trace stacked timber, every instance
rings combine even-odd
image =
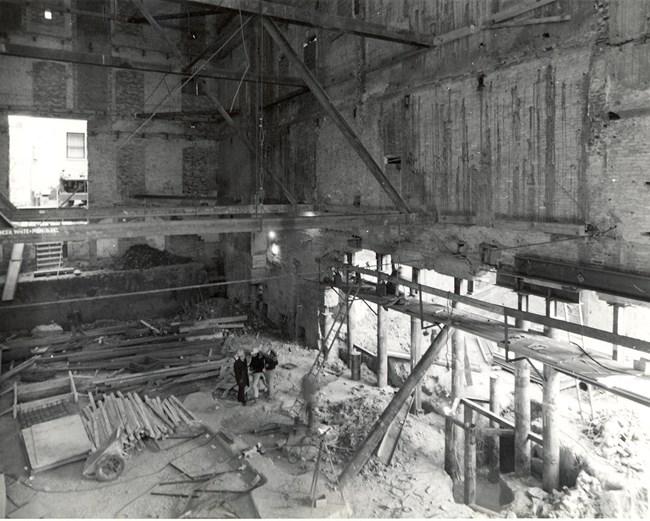
[[[197,387],[199,381],[207,379],[224,379],[229,372],[228,352],[224,347],[225,338],[246,326],[246,314],[202,320],[169,323],[136,321],[88,330],[79,335],[59,334],[47,337],[7,339],[1,347],[3,356],[7,354],[31,356],[27,361],[19,364],[20,357],[10,363],[10,367],[0,377],[7,384],[17,376],[24,382],[42,382],[72,371],[82,382],[82,392],[107,393],[135,391],[167,395],[171,393],[191,392],[190,387]],[[46,385],[44,389],[39,388],[35,391],[57,394]],[[20,388],[20,395],[32,390]]]
[[[130,392],[125,394],[119,391],[115,393],[105,394],[102,400],[94,400],[92,393],[88,393],[90,404],[81,410],[81,417],[90,440],[95,449],[101,446],[120,427],[123,445],[128,449],[134,447],[140,450],[144,447],[142,441],[147,438],[158,440],[171,436],[179,427],[195,426],[200,424],[194,415],[173,395],[161,400],[160,397],[151,398],[145,394],[143,398],[137,393]]]

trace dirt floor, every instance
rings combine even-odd
[[[295,424],[289,413],[300,390],[300,380],[314,361],[315,351],[282,340],[271,333],[259,332],[231,338],[228,343],[229,352],[270,344],[281,360],[276,371],[276,395],[270,400],[262,393],[261,398],[242,407],[233,394],[213,393],[214,384],[206,383],[201,390],[180,398],[206,425],[209,431],[195,438],[167,440],[130,455],[125,473],[116,482],[100,483],[82,477],[82,461],[30,476],[16,423],[9,414],[0,418],[0,471],[7,477],[8,513],[22,517],[83,518],[257,517],[454,518],[497,517],[615,517],[621,513],[637,517],[648,516],[647,475],[650,442],[646,408],[638,408],[603,393],[595,393],[593,417],[582,390],[582,419],[573,387],[562,392],[565,419],[561,429],[574,461],[577,485],[548,496],[533,478],[525,483],[505,475],[508,487],[493,486],[478,503],[498,509],[499,501],[513,501],[500,514],[474,510],[453,500],[458,491],[444,470],[444,419],[435,412],[408,417],[390,467],[373,458],[341,495],[336,486],[336,477],[395,393],[395,388],[377,389],[374,374],[363,366],[361,381],[352,381],[349,369],[340,361],[327,365],[321,376],[321,397],[317,418],[329,448],[323,455],[317,489],[326,500],[312,511],[309,498],[321,436]],[[216,471],[229,472],[219,483],[209,482],[221,493],[203,494],[194,500],[180,495],[194,493],[187,483],[160,485],[164,482],[186,480],[191,475]],[[425,397],[431,411],[449,404],[444,392],[449,379],[446,367],[433,366]],[[488,397],[489,371],[473,373],[473,386],[467,391],[471,397]],[[515,389],[511,375],[502,371],[505,389]],[[10,394],[0,397],[0,411],[10,405]]]

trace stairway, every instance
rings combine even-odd
[[[63,259],[63,242],[50,242],[48,243],[40,243],[35,245],[36,251],[36,269],[35,276],[40,276],[56,274],[57,275],[61,272]]]
[[[338,336],[343,324],[346,322],[347,313],[350,306],[344,304],[340,305],[331,326],[322,342],[322,346],[317,355],[308,373],[306,374],[318,377],[323,368],[332,347]],[[304,404],[304,398],[300,392],[289,412],[292,417],[298,417]],[[360,288],[359,284],[348,288],[345,298],[346,304],[351,297],[351,304],[357,296]],[[338,326],[336,333],[332,334],[337,325],[338,322]]]

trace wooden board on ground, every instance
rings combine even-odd
[[[387,431],[377,449],[377,456],[384,464],[389,465],[392,459],[402,432],[408,413],[411,408],[413,401],[413,397],[406,400],[389,426]]]
[[[28,503],[9,513],[7,517],[11,519],[38,519],[50,517],[50,513],[49,508],[44,505],[37,499]]]
[[[4,474],[0,474],[0,519],[6,518],[6,492],[5,479]]]
[[[91,444],[79,415],[71,415],[37,424],[22,430],[23,439],[27,452],[31,468],[34,473],[53,468],[67,463],[84,459],[91,450]]]
[[[8,301],[13,300],[22,263],[23,257],[24,243],[15,243],[13,246],[9,265],[2,294],[2,301]]]

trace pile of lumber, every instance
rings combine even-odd
[[[145,394],[143,399],[139,394],[130,392],[125,395],[119,390],[116,394],[112,393],[104,395],[103,400],[94,400],[93,395],[89,392],[90,404],[81,410],[81,416],[84,426],[94,448],[100,447],[118,427],[121,427],[123,444],[128,448],[135,447],[141,450],[144,446],[142,442],[146,437],[157,440],[170,436],[179,427],[200,424],[196,417],[173,395],[163,400],[159,397],[150,398]]]
[[[156,327],[144,321],[130,322],[120,325],[87,330],[81,335],[60,334],[39,338],[24,338],[8,339],[2,353],[34,355],[25,362],[15,365],[12,360],[10,370],[1,375],[2,380],[7,382],[17,375],[24,382],[43,381],[72,371],[83,380],[83,392],[105,393],[133,391],[154,394],[180,393],[182,387],[198,386],[197,382],[211,378],[217,379],[224,378],[230,373],[230,364],[224,344],[228,333],[245,327],[246,315],[235,315],[198,321],[165,323],[156,320]]]

